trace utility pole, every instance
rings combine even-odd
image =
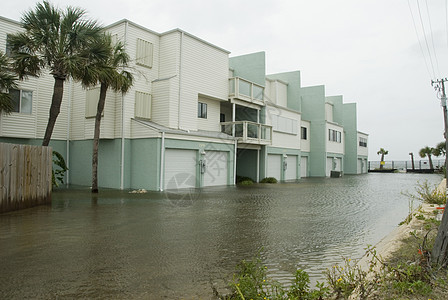
[[[448,205],[446,205],[444,211],[441,223],[439,227],[437,235],[434,246],[432,252],[432,256],[437,264],[442,265],[446,265],[448,257]],[[444,133],[446,153],[446,158],[448,154],[448,132],[447,109],[447,100],[444,83],[448,81],[447,77],[439,80],[431,81],[432,85],[438,93],[441,93],[440,99],[443,112],[444,124]],[[448,170],[448,159],[445,160],[445,174],[447,174]],[[448,180],[445,175],[446,180],[446,197],[448,197]]]

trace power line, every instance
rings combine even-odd
[[[430,30],[431,39],[432,43],[432,47],[434,52],[434,56],[435,58],[437,71],[439,76],[441,75],[439,67],[439,65],[436,51],[435,46],[433,34],[433,32],[430,15],[429,11],[428,4],[427,0],[425,0],[426,7],[427,11],[429,24]]]
[[[408,0],[408,4],[414,27],[416,35],[420,48],[427,71],[430,78],[434,78],[431,75],[429,68],[424,51],[419,37],[417,28],[414,16],[410,2],[410,0]],[[448,28],[448,22],[447,24],[447,30]],[[448,34],[447,37],[448,38]],[[447,40],[448,43],[448,39]]]
[[[433,73],[433,78],[437,77],[435,75],[434,65],[432,59],[431,54],[426,36],[426,32],[424,26],[423,20],[421,15],[421,11],[419,3],[419,0],[416,1],[417,4],[420,21],[423,32],[423,36],[425,41],[426,47],[427,48],[430,62]]]

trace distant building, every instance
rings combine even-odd
[[[301,88],[300,71],[266,75],[264,52],[229,58],[229,52],[179,29],[159,34],[125,19],[106,27],[115,40],[123,41],[132,60],[131,68],[135,75],[135,84],[127,94],[108,92],[101,127],[99,162],[99,187],[159,190],[234,184],[237,176],[246,176],[258,181],[266,177],[274,177],[281,181],[291,181],[310,176],[328,176],[333,169],[348,174],[367,173],[367,145],[368,135],[357,131],[356,103],[343,104],[342,96],[326,97],[324,86]],[[85,90],[77,83],[66,80],[62,108],[57,120],[50,145],[65,157],[69,165],[67,180],[70,184],[89,186],[91,182],[91,161],[94,120],[100,87]],[[17,103],[15,113],[0,116],[0,141],[27,144],[40,144],[46,128],[53,89],[53,78],[47,73],[38,78],[31,78],[20,83],[18,90],[10,91]],[[7,35],[21,30],[19,22],[0,17],[0,48],[6,51]]]

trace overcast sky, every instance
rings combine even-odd
[[[104,26],[125,18],[160,33],[176,28],[182,29],[231,52],[230,57],[265,50],[267,74],[272,73],[301,70],[302,86],[325,85],[327,96],[343,95],[345,103],[356,102],[358,114],[358,130],[369,134],[369,160],[380,160],[376,153],[381,146],[390,152],[386,160],[406,160],[410,151],[417,155],[420,149],[427,145],[433,147],[443,139],[443,116],[440,104],[430,80],[448,76],[448,41],[446,0],[392,0],[346,0],[342,1],[326,0],[278,0],[274,1],[212,0],[126,0],[84,0],[70,1],[61,0],[52,2],[63,8],[67,5],[78,6],[87,10],[90,17],[98,19]],[[28,0],[2,2],[0,15],[19,21],[23,12],[35,6],[36,1]],[[419,38],[416,33],[411,11],[413,15]],[[431,60],[427,50],[431,51]]]

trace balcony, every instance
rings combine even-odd
[[[221,131],[229,135],[237,138],[238,142],[242,143],[262,145],[270,145],[272,142],[272,126],[262,124],[249,121],[237,121],[235,122],[221,122]]]
[[[238,77],[234,77],[229,79],[229,98],[235,98],[243,100],[250,102],[254,102],[258,104],[263,105],[264,87],[247,80]]]

